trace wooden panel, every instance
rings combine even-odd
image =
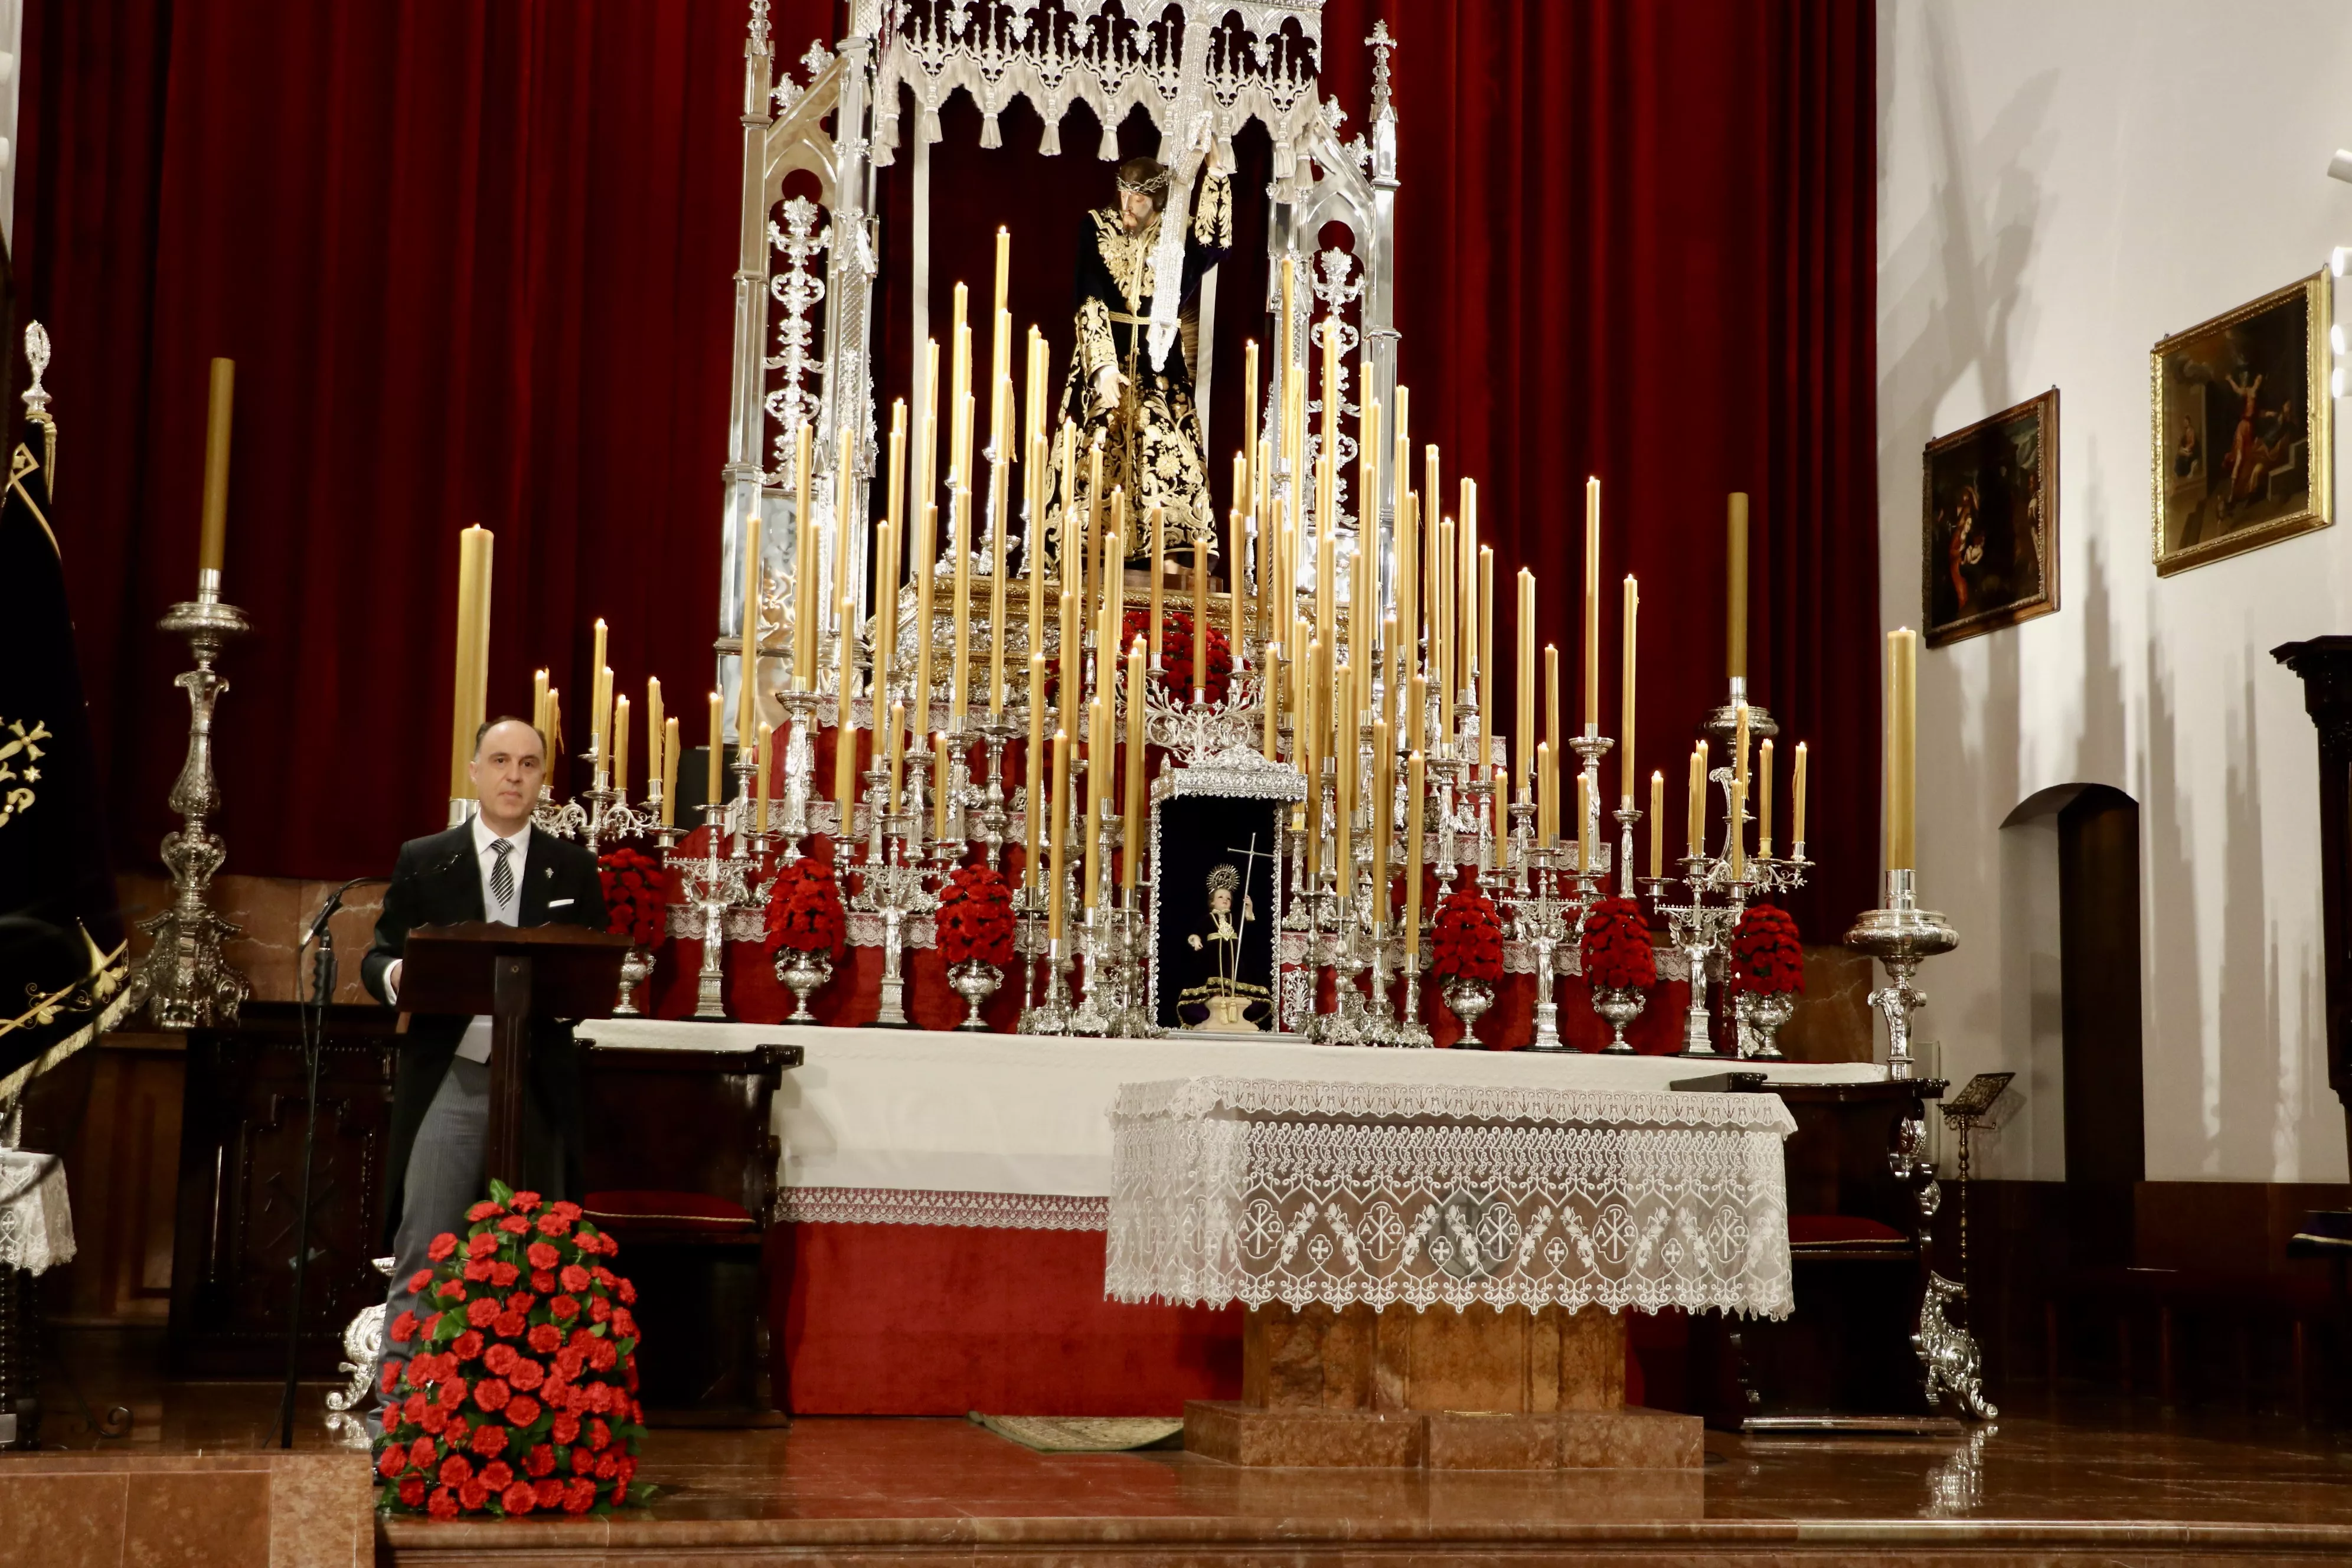
[[[237,1029],[190,1034],[170,1321],[171,1365],[181,1375],[267,1376],[283,1373],[303,1139],[310,1112],[296,1008],[287,1004],[247,1004]],[[342,1326],[385,1289],[370,1261],[378,1249],[394,1055],[394,1012],[376,1006],[330,1008],[320,1056],[318,1122],[311,1167],[313,1218],[302,1321],[302,1363],[311,1375],[332,1375]]]

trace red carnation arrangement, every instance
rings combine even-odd
[[[945,963],[951,967],[973,960],[1000,967],[1013,961],[1013,921],[1010,889],[1002,872],[982,863],[956,868],[940,893],[935,925],[938,945]]]
[[[1190,702],[1193,683],[1193,629],[1192,614],[1163,607],[1160,650],[1163,689],[1178,702]],[[1212,624],[1209,629],[1206,680],[1203,688],[1207,701],[1220,704],[1226,697],[1232,672],[1232,656],[1227,637]],[[1136,638],[1147,635],[1148,610],[1129,609],[1122,620],[1121,647],[1131,647]]]
[[[1455,978],[1489,983],[1498,982],[1502,975],[1502,938],[1498,915],[1491,899],[1474,884],[1458,889],[1441,900],[1434,918],[1433,972],[1440,981]]]
[[[785,948],[805,952],[838,953],[845,939],[845,913],[831,864],[805,855],[783,868],[772,880],[766,910],[764,949],[771,955]]]
[[[1640,906],[1632,899],[1618,897],[1600,900],[1591,907],[1583,922],[1580,947],[1582,973],[1589,986],[1596,989],[1644,990],[1654,984],[1657,977],[1654,952]]]
[[[1803,984],[1803,961],[1797,926],[1790,915],[1777,907],[1759,904],[1746,909],[1734,931],[1731,946],[1734,990],[1759,994],[1801,993]]]
[[[621,847],[599,857],[598,864],[608,916],[608,932],[628,937],[636,946],[651,950],[664,942],[668,885],[667,874],[658,862],[638,851]]]
[[[568,1202],[549,1203],[493,1180],[489,1198],[470,1207],[467,1240],[445,1232],[430,1244],[431,1265],[410,1281],[429,1312],[404,1311],[385,1331],[397,1359],[385,1363],[384,1392],[406,1396],[387,1409],[385,1428],[374,1446],[380,1507],[446,1519],[467,1513],[513,1516],[545,1510],[578,1515],[649,1500],[655,1488],[632,1484],[644,1432],[636,1397],[635,1288],[605,1266],[618,1247]]]

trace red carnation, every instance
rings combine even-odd
[[[485,1487],[493,1491],[499,1490],[511,1484],[515,1478],[512,1468],[505,1460],[499,1459],[485,1465],[479,1474],[479,1480]]]
[[[535,1499],[538,1506],[544,1508],[553,1508],[561,1505],[565,1494],[565,1483],[558,1479],[547,1478],[534,1483]]]
[[[535,1479],[547,1477],[554,1468],[554,1455],[552,1447],[544,1441],[529,1449],[522,1461],[524,1471]]]
[[[509,1201],[509,1206],[515,1214],[525,1215],[532,1213],[541,1206],[542,1197],[537,1191],[520,1190],[512,1193]]]
[[[384,1447],[378,1457],[375,1467],[380,1475],[388,1479],[396,1477],[408,1468],[410,1461],[409,1449],[395,1444]]]
[[[568,1322],[577,1316],[579,1310],[578,1300],[567,1294],[559,1294],[549,1301],[548,1306],[551,1315],[557,1323]]]
[[[503,1426],[494,1423],[484,1423],[473,1432],[468,1447],[471,1452],[485,1458],[494,1458],[505,1450],[507,1440],[507,1430]]]
[[[427,1502],[426,1510],[431,1517],[442,1520],[455,1519],[459,1511],[459,1501],[452,1489],[446,1485],[434,1489]]]
[[[479,1331],[468,1328],[451,1342],[449,1353],[459,1363],[471,1361],[484,1354],[485,1338]],[[494,1364],[490,1370],[499,1370]]]
[[[411,1293],[422,1293],[432,1285],[434,1278],[434,1270],[428,1268],[416,1271],[409,1279],[407,1289]]]
[[[624,1304],[634,1304],[636,1299],[636,1293],[633,1284],[628,1280],[625,1279],[619,1280],[614,1290]]]
[[[388,1339],[396,1343],[405,1343],[416,1336],[418,1322],[413,1310],[404,1310],[391,1324],[386,1331]]]
[[[1777,907],[1761,904],[1747,908],[1734,931],[1731,946],[1733,984],[1736,991],[1766,994],[1802,991],[1803,958],[1798,930],[1791,917]]]
[[[523,1481],[517,1481],[507,1489],[501,1496],[501,1502],[508,1515],[518,1516],[528,1514],[537,1506],[537,1496],[532,1484]]]
[[[480,1512],[486,1506],[490,1493],[487,1486],[478,1479],[467,1481],[457,1489],[457,1495],[461,1508],[467,1512]]]
[[[432,1405],[427,1407],[418,1422],[427,1434],[438,1434],[444,1430],[447,1423],[448,1411],[439,1405]]]
[[[419,1436],[411,1444],[409,1451],[409,1460],[411,1467],[420,1471],[428,1470],[431,1467],[436,1453],[436,1446],[429,1436]]]
[[[472,1462],[461,1455],[453,1454],[443,1461],[438,1473],[438,1479],[443,1485],[459,1486],[473,1479]]]
[[[499,1313],[499,1304],[494,1298],[479,1297],[467,1302],[466,1308],[466,1321],[473,1327],[478,1329],[490,1327]]]
[[[509,1310],[497,1315],[492,1325],[495,1331],[503,1338],[520,1338],[526,1331],[528,1324],[526,1316],[519,1312]]]
[[[462,1270],[462,1277],[469,1282],[485,1282],[490,1278],[491,1265],[487,1259],[477,1258],[467,1261]]]
[[[497,1412],[507,1404],[510,1392],[507,1384],[501,1379],[492,1377],[479,1380],[474,1388],[474,1401],[485,1412]]]
[[[530,1221],[520,1215],[509,1215],[499,1220],[497,1228],[501,1231],[517,1236],[528,1235],[531,1227]]]
[[[956,868],[940,892],[935,921],[936,942],[945,962],[951,966],[973,960],[1000,966],[1013,962],[1013,921],[1011,892],[1002,872],[982,864]]]
[[[593,1475],[596,1465],[596,1457],[586,1446],[574,1446],[570,1452],[569,1462],[575,1474]]]
[[[592,1278],[589,1271],[576,1264],[565,1266],[561,1271],[560,1279],[562,1289],[574,1293],[588,1289]]]
[[[429,1403],[423,1392],[410,1394],[403,1404],[401,1409],[402,1419],[408,1424],[415,1425],[421,1423]]]
[[[562,1216],[567,1222],[578,1221],[583,1212],[579,1205],[568,1200],[558,1200],[549,1205],[550,1212]]]
[[[436,1402],[445,1410],[455,1410],[463,1403],[468,1392],[467,1384],[464,1379],[453,1377],[440,1380],[436,1394]]]
[[[603,1296],[590,1298],[587,1310],[592,1323],[602,1323],[609,1320],[614,1310],[611,1302]]]
[[[511,1387],[519,1391],[529,1391],[540,1387],[545,1375],[541,1363],[530,1358],[518,1355],[513,1358],[513,1364],[505,1374]]]
[[[590,1446],[593,1450],[602,1451],[610,1446],[612,1440],[609,1424],[599,1416],[589,1422]]]
[[[425,1483],[422,1477],[410,1474],[399,1482],[398,1494],[403,1506],[413,1510],[422,1506],[425,1498]]]
[[[541,1295],[551,1294],[557,1288],[557,1275],[550,1270],[534,1270],[530,1277],[531,1288]]]
[[[502,1206],[494,1200],[484,1199],[471,1205],[465,1214],[468,1223],[477,1223],[494,1217],[502,1212]]]
[[[556,1416],[551,1425],[550,1436],[554,1443],[569,1446],[577,1441],[581,1427],[580,1417],[567,1412]]]
[[[560,1254],[554,1247],[546,1241],[535,1241],[526,1248],[526,1259],[534,1270],[543,1271],[555,1269],[560,1262]]]
[[[509,1400],[505,1412],[506,1417],[516,1428],[527,1428],[536,1421],[541,1413],[540,1402],[525,1394],[517,1394]]]
[[[560,1348],[562,1338],[560,1331],[551,1322],[532,1325],[528,1331],[527,1342],[530,1349],[541,1355],[551,1355]]]
[[[489,1281],[494,1288],[502,1290],[512,1286],[520,1277],[520,1269],[513,1264],[501,1261],[494,1261],[490,1264]]]
[[[497,1235],[489,1231],[482,1231],[472,1236],[467,1243],[467,1251],[469,1258],[485,1258],[498,1251],[499,1244]]]
[[[1597,900],[1584,920],[1580,947],[1582,972],[1588,984],[1596,989],[1646,989],[1656,983],[1655,959],[1646,923],[1636,902],[1624,897]]]
[[[594,1504],[595,1491],[593,1481],[583,1478],[575,1478],[565,1485],[562,1507],[565,1512],[572,1514],[583,1514]]]
[[[489,1373],[501,1377],[508,1376],[519,1357],[512,1346],[502,1342],[492,1344],[483,1358],[485,1367]]]
[[[467,1294],[464,1282],[455,1279],[442,1281],[433,1291],[436,1299],[453,1301],[463,1300]]]
[[[506,1311],[526,1314],[536,1305],[536,1297],[529,1291],[516,1291],[509,1294],[503,1301]]]
[[[1490,983],[1500,981],[1502,973],[1502,941],[1498,916],[1491,899],[1474,884],[1465,884],[1441,900],[1434,921],[1433,973],[1441,980],[1456,978]]]
[[[428,1247],[428,1257],[435,1264],[445,1261],[456,1252],[458,1245],[457,1239],[454,1234],[444,1232],[436,1237]]]
[[[537,1227],[541,1235],[549,1237],[559,1237],[566,1234],[571,1227],[571,1221],[551,1212],[541,1215],[537,1222]]]
[[[590,1363],[593,1369],[599,1372],[611,1371],[617,1360],[617,1349],[608,1341],[601,1339],[595,1342],[589,1352]],[[597,1384],[599,1388],[610,1392],[606,1385]]]

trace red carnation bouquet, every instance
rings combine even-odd
[[[386,1426],[374,1448],[381,1507],[446,1519],[468,1512],[514,1516],[543,1510],[582,1514],[648,1500],[655,1488],[632,1484],[644,1432],[636,1398],[635,1288],[604,1266],[618,1248],[569,1202],[551,1203],[493,1180],[489,1198],[470,1207],[467,1240],[445,1232],[430,1245],[432,1264],[411,1280],[427,1314],[405,1310],[386,1328],[396,1360],[386,1360],[385,1391],[406,1397],[386,1410]]]
[[[805,855],[783,868],[772,880],[766,910],[765,951],[772,955],[785,947],[804,952],[838,953],[845,939],[845,913],[831,864]]]
[[[1654,984],[1657,977],[1654,953],[1646,922],[1637,903],[1632,899],[1620,897],[1599,900],[1583,921],[1580,948],[1582,973],[1589,986],[1596,989],[1644,990]]]
[[[656,860],[638,851],[621,847],[599,857],[600,877],[609,918],[608,932],[627,936],[635,945],[651,951],[664,940],[668,886],[667,873]]]
[[[1160,651],[1163,689],[1177,701],[1190,703],[1193,683],[1193,616],[1163,606]],[[1212,624],[1209,629],[1205,692],[1207,701],[1219,704],[1225,700],[1232,674],[1232,656],[1227,637]],[[1129,609],[1122,621],[1121,649],[1130,647],[1137,637],[1147,636],[1148,610]]]
[[[1734,931],[1730,946],[1734,990],[1759,994],[1800,993],[1803,985],[1803,961],[1797,926],[1790,916],[1777,907],[1759,904],[1746,909]]]
[[[1452,891],[1439,904],[1433,923],[1433,973],[1440,981],[1455,978],[1489,983],[1499,982],[1503,973],[1502,937],[1498,915],[1492,900],[1473,883]]]
[[[938,944],[945,963],[951,967],[973,960],[1000,967],[1013,961],[1013,921],[1010,889],[1002,872],[982,863],[956,868],[940,893],[935,926]]]

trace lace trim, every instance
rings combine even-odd
[[[1528,1121],[1572,1126],[1686,1128],[1790,1134],[1796,1130],[1793,1118],[1778,1096],[1682,1092],[1643,1092],[1514,1086],[1486,1087],[1202,1077],[1121,1085],[1112,1110],[1114,1121],[1150,1118],[1199,1119],[1231,1112],[1251,1115],[1408,1118],[1444,1117],[1484,1121]]]
[[[1070,1231],[1104,1230],[1108,1223],[1109,1200],[1104,1197],[908,1189],[854,1188],[813,1186],[787,1188],[782,1204],[782,1218],[798,1223],[890,1224]]]
[[[38,1275],[52,1266],[71,1261],[76,1254],[64,1163],[56,1155],[15,1150],[0,1151],[0,1266]]]

